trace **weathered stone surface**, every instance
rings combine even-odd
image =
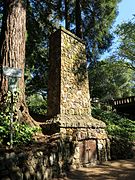
[[[12,152],[8,151],[6,148],[2,150],[2,152],[0,155],[1,164],[0,171],[0,179],[4,179],[19,180],[24,179],[29,180],[33,179],[46,180],[50,180],[55,177],[60,177],[65,176],[67,170],[69,170],[69,165],[70,167],[73,157],[73,153],[75,148],[73,140],[68,135],[63,138],[60,134],[55,134],[47,138],[45,142],[38,144],[34,144],[28,147],[24,147],[19,150],[17,149],[12,150]],[[11,155],[14,154],[14,156]]]
[[[89,89],[88,78],[88,74],[86,70],[86,59],[85,46],[83,42],[78,38],[69,32],[65,30],[62,28],[54,33],[51,37],[50,42],[50,68],[48,88],[48,114],[52,116],[59,114],[74,115],[80,115],[85,114],[89,115],[91,114]]]
[[[88,75],[86,68],[86,58],[85,45],[83,41],[65,29],[61,28],[52,35],[50,39],[50,68],[48,90],[48,114],[51,118],[43,124],[44,133],[51,133],[49,134],[59,133],[63,139],[66,139],[74,144],[74,151],[72,157],[71,163],[73,167],[77,167],[82,164],[96,164],[99,160],[99,162],[106,161],[108,156],[106,148],[108,143],[108,138],[105,129],[106,125],[101,121],[96,119],[91,116],[91,111]],[[67,147],[65,151],[69,151],[69,147]],[[66,155],[71,153],[69,152]]]
[[[80,128],[78,127],[93,128],[105,128],[106,126],[104,122],[96,119],[91,116],[86,114],[87,115],[74,115],[60,114],[52,118],[45,122],[48,123],[58,123],[60,127],[76,127]]]

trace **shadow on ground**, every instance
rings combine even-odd
[[[81,168],[77,170],[73,170],[69,173],[68,174],[68,180],[135,180],[135,159],[130,159],[132,160],[124,160],[114,161],[108,162],[108,163],[103,165],[99,165],[95,167],[85,168]]]

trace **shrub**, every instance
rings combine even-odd
[[[135,140],[135,121],[130,120],[126,118],[123,118],[117,114],[113,112],[109,111],[105,111],[99,108],[95,107],[93,107],[92,110],[92,116],[105,122],[107,126],[106,129],[110,138],[111,146],[111,158],[114,159],[122,159],[131,158],[133,154],[132,149],[132,144]]]
[[[27,102],[30,112],[38,114],[45,115],[47,112],[47,99],[43,99],[42,95],[36,94],[34,94],[32,95],[27,98]]]
[[[1,110],[0,115],[0,144],[8,145],[10,144],[11,126],[11,93],[9,92],[8,92],[6,97],[5,95],[5,102],[4,100],[3,105],[0,110]],[[31,127],[31,126],[25,123],[18,121],[18,117],[16,116],[15,115],[14,120],[12,123],[13,139],[13,144],[15,145],[26,144],[32,141],[33,134],[39,130],[39,128],[35,127]],[[13,115],[17,110],[16,106],[17,100],[17,95],[14,99],[13,106]],[[14,97],[14,94],[13,95]]]
[[[13,144],[15,145],[26,144],[32,141],[33,134],[38,131],[38,128],[36,127],[32,127],[29,125],[25,123],[25,124],[18,121],[14,121],[16,122],[13,122]],[[0,143],[5,145],[9,145],[10,143],[10,132],[11,134],[10,127],[10,115],[7,115],[1,112],[0,115]]]

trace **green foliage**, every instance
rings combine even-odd
[[[116,34],[118,35],[118,39],[119,43],[118,52],[119,57],[127,62],[127,61],[130,62],[130,67],[134,69],[135,71],[135,17],[134,15],[133,19],[127,22],[125,22],[119,25],[116,30]]]
[[[32,94],[34,95],[30,95],[27,99],[27,102],[30,112],[37,113],[35,114],[45,115],[47,112],[47,100],[45,96],[45,100],[42,95],[36,94]]]
[[[121,138],[126,138],[131,141],[135,140],[135,121],[130,120],[126,118],[123,118],[117,114],[113,112],[109,111],[104,111],[101,109],[97,108],[93,108],[92,110],[92,114],[95,118],[100,119],[105,122],[107,126],[107,130],[110,136],[111,135],[112,137]]]
[[[111,144],[111,158],[114,159],[122,159],[129,158],[133,155],[132,152],[132,142],[134,142],[135,140],[135,121],[130,120],[125,118],[123,118],[117,114],[109,111],[104,111],[101,109],[94,107],[92,110],[92,116],[105,122],[107,126],[106,129],[110,138]]]
[[[38,131],[38,128],[36,127],[32,127],[29,125],[25,123],[25,124],[22,123],[18,121],[14,121],[13,124],[13,144],[15,145],[26,144],[32,141],[33,134]],[[10,143],[10,132],[11,134],[10,129],[10,114],[9,112],[5,114],[1,112],[0,115],[0,143],[7,145],[11,144]]]
[[[2,113],[0,113],[0,143],[4,143],[4,142],[6,138],[6,144],[9,140],[9,135],[10,121],[9,120],[10,116],[7,115],[7,116]]]
[[[100,98],[101,100],[105,100],[109,99],[125,97],[134,95],[134,72],[133,70],[128,68],[127,64],[122,61],[118,60],[117,61],[113,58],[111,57],[109,58],[101,61],[97,63],[95,67],[89,69],[89,76],[90,84],[91,96],[94,97]]]
[[[85,40],[87,44],[87,50],[88,56],[91,62],[94,63],[96,62],[99,57],[99,55],[103,54],[111,45],[111,44],[113,37],[113,33],[111,32],[111,28],[114,21],[117,15],[117,6],[120,1],[121,0],[98,0],[96,1],[92,0],[88,0],[86,1],[82,1],[83,10],[82,11],[84,15],[83,20],[83,26],[84,34],[83,35]]]
[[[132,146],[133,148],[133,143],[129,141],[128,140],[128,139],[123,138],[119,139],[115,138],[111,138],[110,140],[111,144],[111,150],[110,148],[111,158],[112,160],[121,159],[126,159],[133,158],[134,152],[133,154]]]
[[[56,21],[54,18],[55,11],[54,10],[55,6],[54,1],[46,1],[42,0],[38,1],[33,1],[29,0],[27,6],[27,34],[26,51],[25,76],[26,90],[26,94],[29,95],[36,92],[41,89],[46,90],[47,88],[48,68],[48,43],[50,34],[56,29]]]
[[[39,128],[35,127],[31,127],[31,126],[25,123],[23,123],[18,120],[18,116],[16,116],[16,111],[17,111],[16,107],[17,99],[18,97],[16,92],[12,95],[14,95],[16,94],[16,97],[14,96],[13,107],[13,120],[12,124],[13,130],[13,145],[17,145],[26,144],[32,141],[32,138],[35,132],[39,131]],[[5,98],[5,103],[4,101],[3,106],[0,113],[0,144],[9,145],[10,145],[10,141],[11,127],[11,107],[11,94],[9,91],[7,95]]]
[[[95,63],[101,54],[105,52],[110,46],[113,38],[113,34],[110,30],[115,19],[117,15],[117,7],[118,3],[122,0],[95,0],[97,1],[91,0],[87,0],[80,1],[82,0],[72,1],[63,1],[55,0],[55,2],[60,5],[56,7],[56,12],[57,16],[65,22],[66,28],[67,28],[78,35],[81,33],[84,40],[85,40],[87,48],[87,56],[89,60],[93,63]],[[79,17],[79,21],[78,19],[77,17]],[[78,31],[83,31],[81,32]]]

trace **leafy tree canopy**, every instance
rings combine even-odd
[[[119,58],[120,58],[125,61],[130,63],[130,67],[134,69],[135,71],[135,17],[134,15],[133,19],[127,22],[125,22],[118,26],[116,32],[118,36],[119,40],[119,44],[118,51]]]
[[[112,58],[107,59],[97,63],[97,65],[93,68],[89,70],[90,85],[91,95],[93,97],[97,97],[103,100],[111,99],[116,98],[125,97],[129,96],[134,95],[134,72],[133,70],[128,68],[127,65],[127,64],[120,60],[117,61],[111,57]]]

